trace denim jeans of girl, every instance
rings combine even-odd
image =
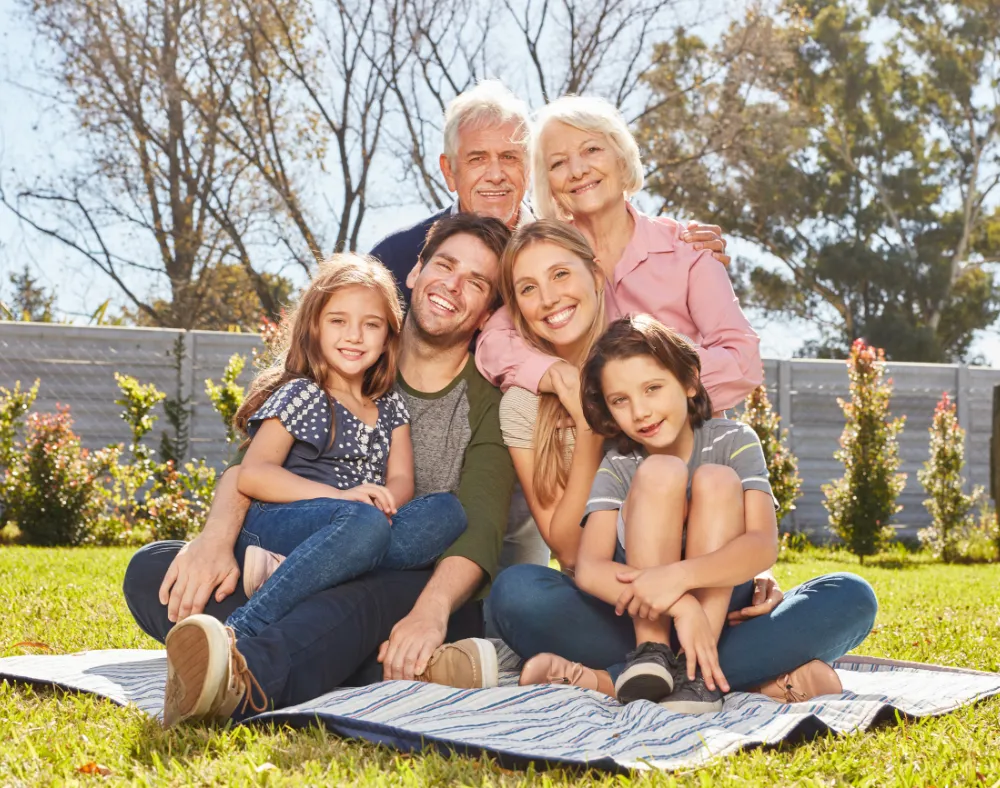
[[[279,504],[254,502],[244,520],[243,533],[262,548],[286,556],[285,560],[252,598],[229,616],[227,622],[240,637],[252,636],[287,613],[303,599],[379,568],[401,570],[416,569],[431,565],[465,530],[467,523],[463,507],[451,493],[435,493],[414,499],[400,508],[390,521],[380,510],[371,504],[335,499],[316,499]]]

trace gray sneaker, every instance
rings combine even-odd
[[[620,703],[625,704],[642,699],[658,702],[672,693],[679,668],[677,658],[669,646],[652,642],[644,642],[628,655],[625,668],[615,683],[616,696]]]
[[[674,713],[685,714],[700,714],[715,713],[721,711],[723,707],[723,694],[720,689],[709,690],[699,672],[693,681],[688,679],[686,674],[682,674],[673,692],[658,703],[661,707]]]

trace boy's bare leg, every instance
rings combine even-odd
[[[685,558],[695,558],[713,552],[744,533],[745,525],[742,484],[735,471],[727,466],[715,465],[705,465],[696,468],[692,477],[692,491],[687,523]],[[719,588],[700,588],[692,592],[701,604],[716,639],[720,636],[727,617],[732,587]]]
[[[627,566],[637,569],[654,568],[679,561],[681,556],[681,543],[686,506],[687,464],[675,457],[655,455],[646,459],[639,467],[632,482],[622,513],[625,524],[625,549]],[[670,617],[665,615],[654,621],[639,617],[633,620],[637,643],[652,642],[670,645]]]

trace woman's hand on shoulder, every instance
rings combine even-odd
[[[721,228],[717,225],[707,225],[692,221],[687,226],[682,232],[680,237],[683,242],[693,244],[695,251],[708,250],[712,252],[714,257],[727,268],[731,262],[731,257],[725,253],[727,242],[723,237]]]

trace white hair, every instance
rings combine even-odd
[[[533,173],[533,209],[537,218],[554,219],[567,219],[553,198],[547,175],[548,171],[540,142],[543,130],[550,122],[557,121],[584,131],[603,135],[616,155],[620,165],[626,199],[642,189],[644,177],[639,148],[622,115],[616,107],[602,98],[582,96],[564,96],[546,105],[538,113],[530,135],[530,156]]]
[[[458,153],[458,139],[461,128],[467,126],[479,127],[504,125],[511,122],[519,123],[519,130],[513,141],[523,148],[527,146],[528,106],[497,79],[481,80],[476,86],[458,95],[447,106],[444,117],[444,152],[453,167]]]

